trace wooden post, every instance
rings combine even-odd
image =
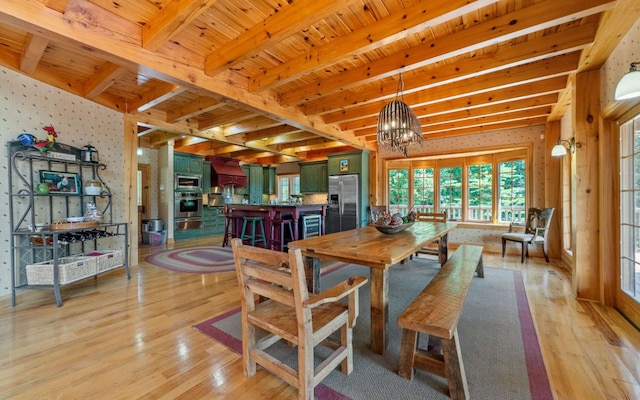
[[[544,148],[545,154],[545,175],[544,208],[548,208],[553,207],[555,210],[548,238],[548,247],[549,257],[553,259],[560,259],[562,251],[562,236],[561,223],[563,214],[560,201],[562,190],[562,182],[561,178],[562,172],[562,157],[551,157],[551,150],[560,138],[561,125],[559,120],[547,122],[545,129],[545,144]]]
[[[575,236],[573,266],[573,286],[576,297],[582,299],[600,301],[599,240],[599,200],[600,196],[599,169],[600,164],[599,159],[600,74],[598,70],[577,73],[573,90],[573,124],[575,131],[576,152],[574,157],[575,163],[575,194],[572,205],[574,210],[575,228],[572,232]]]
[[[124,119],[124,157],[123,174],[125,181],[130,184],[124,186],[124,201],[125,201],[123,214],[128,224],[129,267],[138,265],[138,241],[139,229],[137,201],[137,122],[131,117],[125,114]]]

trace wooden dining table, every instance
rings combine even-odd
[[[320,270],[322,261],[334,260],[370,267],[371,341],[371,350],[383,355],[387,348],[388,336],[389,268],[413,255],[421,248],[437,240],[440,248],[440,265],[447,261],[448,233],[456,227],[457,223],[441,222],[426,222],[416,221],[413,225],[404,231],[392,234],[381,233],[372,225],[364,227],[291,242],[288,244],[289,248],[300,248],[305,258],[305,271],[310,292],[318,293],[320,289]]]

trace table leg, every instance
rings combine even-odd
[[[448,259],[448,234],[444,234],[439,240],[439,261],[442,267],[445,264]]]
[[[370,293],[371,315],[371,326],[370,330],[371,338],[371,348],[375,353],[382,354],[386,351],[388,343],[388,297],[389,275],[388,268],[378,269],[380,268],[371,268],[370,279]]]
[[[308,257],[304,256],[304,269],[306,277],[308,291],[311,293],[316,293],[316,294],[320,292],[320,280],[321,264],[319,258]]]

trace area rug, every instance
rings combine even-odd
[[[520,271],[489,268],[485,268],[485,279],[474,278],[458,327],[462,356],[471,398],[478,399],[518,399],[544,400],[553,398],[533,324]],[[369,285],[361,288],[360,313],[354,332],[354,370],[348,377],[338,370],[331,372],[315,390],[316,399],[449,399],[446,379],[418,370],[412,382],[397,375],[401,332],[396,323],[398,315],[424,287],[438,270],[438,264],[421,259],[415,259],[404,264],[396,265],[390,269],[389,290],[389,347],[384,356],[372,352],[369,348]],[[235,309],[193,326],[198,330],[236,352],[241,354],[241,331],[239,309]],[[332,270],[321,279],[322,288],[326,288],[351,276],[358,275],[369,276],[369,268],[353,265],[348,265]],[[275,354],[286,359],[286,363],[295,367],[295,349],[285,345],[274,348]],[[316,350],[316,362],[327,354],[321,347]],[[426,345],[421,336],[421,348]]]
[[[200,274],[207,274],[234,271],[235,269],[232,250],[231,247],[209,246],[200,246],[196,247],[184,248],[163,251],[147,256],[145,261],[155,266],[176,272]]]

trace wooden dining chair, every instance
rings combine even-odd
[[[289,249],[288,253],[244,245],[239,239],[233,239],[231,243],[241,296],[241,309],[243,369],[246,377],[255,375],[257,364],[298,389],[298,399],[313,399],[314,389],[332,370],[339,366],[344,374],[351,374],[353,367],[352,329],[358,314],[358,289],[368,281],[365,277],[353,277],[319,294],[310,294],[307,289],[301,249]],[[283,339],[297,348],[297,370],[287,365],[265,350]],[[315,368],[314,363],[314,348],[318,344],[334,350],[331,354]],[[328,336],[340,330],[339,343],[329,341]],[[256,337],[256,327],[265,330],[269,334],[261,338]],[[347,295],[347,302],[338,301]],[[256,296],[262,300],[257,303]]]
[[[506,248],[506,242],[511,241],[521,243],[521,263],[524,263],[524,258],[529,256],[528,251],[529,244],[542,244],[543,253],[547,263],[549,262],[547,241],[551,220],[554,212],[554,208],[547,208],[543,209],[535,208],[529,208],[525,224],[517,223],[511,223],[509,227],[509,232],[501,234],[502,242],[502,257],[504,257]],[[514,228],[524,226],[524,231],[515,231]]]
[[[435,222],[447,222],[447,214],[445,210],[445,212],[439,213],[417,212],[416,215],[416,221]],[[423,247],[416,253],[416,257],[419,254],[431,255],[440,256],[439,243],[438,239],[427,246]]]
[[[386,206],[377,206],[371,205],[370,208],[370,223],[376,223],[379,217],[386,213]]]

